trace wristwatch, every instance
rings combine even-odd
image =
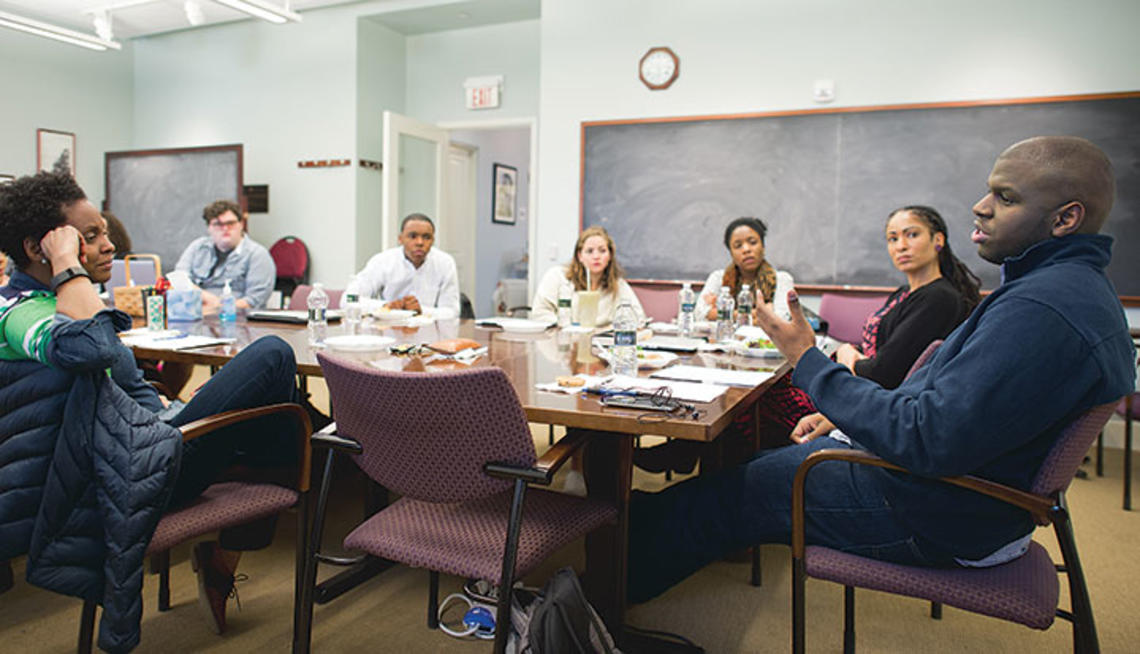
[[[50,283],[50,287],[53,293],[62,285],[77,277],[86,277],[90,281],[90,275],[85,269],[79,266],[71,266],[53,276]]]

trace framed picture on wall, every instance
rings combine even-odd
[[[37,129],[37,170],[42,171],[61,171],[68,172],[74,178],[76,170],[76,136],[72,133],[46,129]]]
[[[517,215],[517,168],[503,164],[495,163],[493,167],[493,182],[492,219],[494,223],[515,224]]]

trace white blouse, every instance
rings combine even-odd
[[[698,297],[695,313],[697,321],[709,321],[709,312],[715,308],[716,298],[720,291],[725,270],[719,269],[710,273]],[[786,319],[790,318],[786,300],[787,292],[794,288],[794,280],[791,274],[785,271],[777,270],[776,275],[776,288],[773,295],[773,304],[778,315]],[[707,296],[711,293],[711,299]]]
[[[557,317],[557,302],[559,290],[562,280],[566,278],[567,267],[557,266],[547,271],[540,282],[531,305],[530,319],[544,321],[555,321]],[[645,315],[642,305],[632,288],[623,278],[618,281],[616,292],[602,292],[599,299],[597,319],[597,326],[609,325],[612,321],[617,308],[623,302],[628,301],[638,316],[639,324],[645,322]],[[577,313],[577,299],[575,294],[572,306],[573,315]]]

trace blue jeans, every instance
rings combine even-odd
[[[194,499],[218,478],[224,470],[239,462],[254,468],[272,468],[293,465],[297,462],[296,432],[289,416],[269,416],[230,426],[184,443],[180,470],[169,505],[176,506]],[[298,401],[300,396],[295,381],[296,365],[292,348],[276,335],[259,339],[244,349],[214,375],[194,396],[182,410],[168,421],[172,426],[178,427],[199,419],[230,410],[254,408],[271,404]]]
[[[655,494],[635,492],[631,505],[629,539],[629,600],[636,603],[655,597],[705,565],[735,551],[761,543],[791,543],[791,490],[798,465],[814,450],[850,447],[844,444],[826,437],[761,453],[745,464],[710,476],[688,480]],[[950,562],[898,521],[875,480],[879,470],[840,462],[826,462],[813,468],[806,481],[806,542],[907,565],[946,565]]]

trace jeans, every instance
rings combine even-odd
[[[296,433],[291,416],[274,415],[226,427],[184,443],[180,470],[169,505],[177,506],[196,498],[228,468],[237,463],[256,468],[271,468],[295,465],[297,461]],[[275,335],[259,339],[244,349],[211,378],[179,413],[168,420],[175,428],[224,411],[253,408],[282,402],[298,402],[299,394],[295,381],[296,366],[292,348]]]
[[[823,436],[806,443],[761,452],[749,462],[713,475],[689,480],[655,494],[635,492],[630,509],[629,552],[629,600],[636,603],[653,598],[707,564],[740,549],[763,543],[791,543],[791,490],[798,465],[812,452],[823,449],[851,447]],[[825,462],[814,467],[808,477],[805,496],[806,542],[874,558],[910,565],[947,565],[952,561],[916,536],[896,518],[876,482],[877,469],[840,462]]]

